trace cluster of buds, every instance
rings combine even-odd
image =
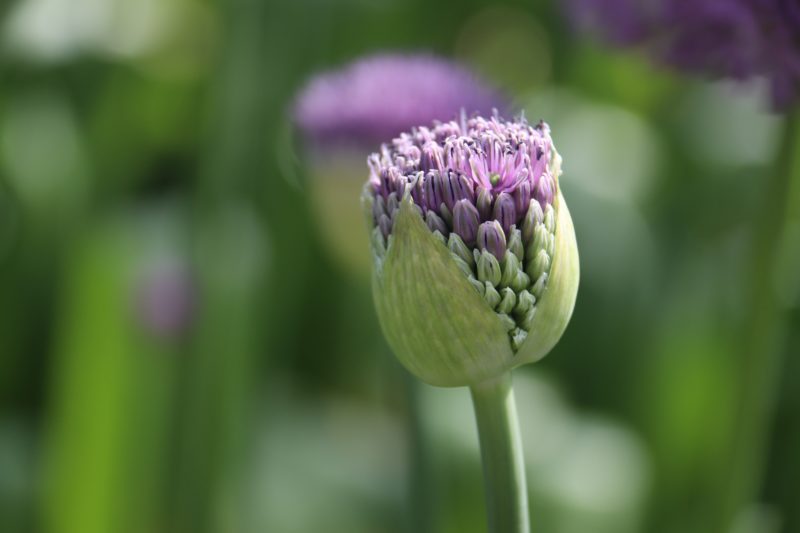
[[[406,262],[409,268],[391,269],[392,251],[405,229],[408,234],[412,225],[424,228],[439,251],[446,251],[449,264],[439,265],[456,272],[483,301],[480,311],[491,310],[495,321],[477,315],[475,323],[490,323],[491,334],[502,331],[506,349],[490,348],[512,358],[531,344],[540,345],[527,356],[531,361],[545,354],[560,336],[572,310],[577,286],[577,257],[571,220],[559,191],[560,157],[553,145],[546,122],[531,126],[523,118],[508,122],[497,116],[488,119],[478,116],[468,119],[462,115],[461,120],[420,127],[401,135],[369,157],[370,177],[363,194],[371,227],[378,310],[388,338],[403,362],[428,382],[448,382],[435,372],[426,372],[418,362],[419,348],[409,346],[409,331],[394,335],[394,323],[417,321],[404,310],[403,303],[415,304],[386,286],[401,284],[396,290],[409,292],[409,273],[419,281],[428,274],[435,287],[422,288],[426,296],[436,293],[449,300],[441,285],[452,281],[442,272],[431,274],[433,248],[427,250],[419,237],[404,250],[397,252],[395,262]],[[543,329],[538,318],[544,300],[561,299],[555,318],[555,328],[548,324],[545,342],[527,343],[532,332]],[[569,277],[565,293],[550,297],[554,265],[561,260],[560,286]],[[495,364],[480,364],[478,368],[470,367],[463,378],[486,377],[495,372]],[[461,319],[450,319],[456,329],[469,329]],[[453,335],[463,339],[464,333],[453,331]],[[441,304],[437,295],[430,303]],[[440,308],[434,312],[448,313],[448,309]],[[429,310],[418,308],[417,313],[425,314]],[[426,317],[427,324],[438,318]],[[450,297],[450,307],[458,306]]]

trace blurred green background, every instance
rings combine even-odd
[[[557,533],[710,532],[711,510],[732,466],[724,459],[741,372],[735,350],[745,314],[744,280],[749,238],[779,143],[782,117],[766,112],[764,84],[692,81],[653,67],[638,54],[608,49],[571,32],[557,2],[302,0],[279,2],[247,0],[8,0],[0,5],[0,530],[5,533],[312,532],[482,532],[485,527],[477,436],[467,392],[413,385],[384,345],[372,309],[368,279],[331,248],[314,197],[322,176],[288,132],[288,111],[295,93],[315,72],[375,51],[429,51],[461,60],[508,93],[528,117],[547,119],[564,162],[562,185],[574,219],[581,254],[582,283],[572,323],[558,347],[538,365],[518,369],[515,378],[528,471],[534,531]],[[777,279],[789,317],[788,340],[774,418],[769,418],[763,489],[739,514],[734,533],[800,532],[800,390],[797,386],[800,321],[797,274]],[[367,178],[363,153],[345,171]]]

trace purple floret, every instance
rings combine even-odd
[[[488,119],[479,116],[417,128],[401,134],[368,159],[372,194],[380,205],[396,205],[409,187],[410,196],[422,214],[433,213],[427,218],[446,221],[465,243],[481,245],[481,237],[487,233],[479,231],[479,223],[497,222],[496,227],[507,236],[513,226],[524,217],[533,198],[542,206],[552,205],[557,190],[556,179],[551,170],[555,153],[547,124],[543,122],[531,127],[525,120],[505,121],[496,115]],[[380,209],[375,215],[375,222],[387,236],[391,231],[390,220]],[[488,241],[482,244],[501,260],[504,252],[495,246],[488,246]]]

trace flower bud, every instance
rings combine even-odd
[[[517,223],[525,213],[529,206],[531,198],[531,185],[529,180],[525,179],[517,186],[513,193],[514,204],[517,216],[515,223]]]
[[[507,193],[502,192],[495,201],[493,213],[493,218],[499,222],[504,233],[508,233],[512,225],[516,223],[516,211],[514,199]]]
[[[462,259],[459,257],[453,257],[454,260],[459,269],[468,277],[473,276],[472,267]]]
[[[378,222],[378,226],[383,234],[384,238],[388,238],[388,237],[391,232],[392,226],[392,222],[390,218],[385,215],[381,215],[381,216]]]
[[[476,202],[478,211],[480,215],[480,219],[483,221],[490,219],[492,212],[492,195],[489,189],[479,186],[477,190],[477,195]]]
[[[468,200],[461,200],[455,204],[453,216],[453,222],[454,232],[460,236],[464,243],[474,247],[476,240],[480,223],[478,211],[475,206],[471,204]]]
[[[487,250],[493,254],[498,260],[504,259],[506,248],[506,241],[505,234],[502,227],[498,221],[493,221],[485,222],[478,227],[477,238],[477,246],[482,250]]]
[[[531,199],[529,203],[529,207],[527,212],[523,218],[523,226],[522,230],[523,234],[523,239],[525,242],[529,242],[533,240],[533,234],[536,226],[543,223],[544,219],[544,214],[540,205],[537,200]]]
[[[544,222],[547,232],[551,234],[555,232],[555,216],[554,211],[551,205],[547,205],[544,211]]]
[[[391,216],[394,216],[399,206],[399,200],[396,192],[392,192],[387,196],[386,205],[386,213]]]
[[[490,283],[495,287],[500,284],[502,273],[499,263],[494,255],[486,250],[484,250],[479,257],[477,263],[477,267],[478,279]]]
[[[442,203],[442,187],[441,176],[439,172],[431,169],[425,176],[425,198],[428,210],[438,211],[440,206]]]
[[[544,293],[548,279],[548,273],[543,273],[538,279],[537,277],[532,289],[533,294],[539,299],[541,299]]]
[[[372,229],[371,235],[371,246],[374,253],[377,257],[382,259],[384,257],[386,250],[386,240],[381,229],[377,226]]]
[[[507,287],[502,290],[500,294],[502,299],[499,303],[495,308],[496,312],[505,314],[510,315],[514,309],[516,304],[516,293],[510,288]]]
[[[497,315],[500,319],[503,327],[505,331],[510,332],[516,328],[516,323],[513,318],[506,314],[498,313]]]
[[[514,281],[520,271],[521,264],[516,255],[512,253],[513,254],[505,254],[502,263],[502,276],[500,284],[504,287],[509,287]]]
[[[550,265],[550,259],[545,249],[541,249],[534,259],[529,264],[529,268],[526,272],[530,277],[532,279],[538,280],[541,276],[549,271]]]
[[[511,337],[512,347],[515,351],[520,349],[527,337],[528,333],[523,329],[519,328],[515,328],[511,333]]]
[[[475,260],[473,254],[458,234],[454,232],[449,234],[448,247],[451,251],[454,254],[471,267],[475,267]]]
[[[439,210],[441,217],[449,226],[453,225],[454,221],[452,213],[448,207],[443,203],[439,206]]]
[[[508,241],[507,246],[508,251],[512,252],[520,261],[524,258],[524,246],[522,240],[522,234],[519,229],[512,225]]]
[[[448,235],[449,231],[444,221],[437,215],[432,211],[428,210],[425,216],[427,225],[432,232],[437,231],[443,235]]]
[[[451,213],[456,202],[463,199],[467,199],[472,203],[473,194],[472,189],[467,178],[452,171],[448,171],[442,181],[443,184],[442,191],[443,202]]]
[[[527,290],[522,290],[518,295],[514,313],[520,315],[524,315],[530,309],[535,305],[536,301],[535,297]]]
[[[378,196],[373,203],[372,213],[375,221],[380,220],[380,217],[387,214],[386,209],[386,204],[384,199],[382,196]]]
[[[364,188],[364,206],[373,229],[372,244],[375,269],[373,280],[376,307],[382,328],[392,349],[408,369],[427,382],[442,386],[471,385],[496,377],[518,365],[535,361],[547,354],[561,336],[572,313],[578,284],[578,262],[574,231],[567,206],[558,187],[560,164],[546,125],[529,126],[523,120],[506,122],[498,117],[487,119],[479,117],[419,128],[402,136],[384,147],[380,155],[370,158],[370,179]],[[436,143],[440,150],[425,143]]]
[[[501,301],[501,295],[496,289],[489,281],[484,281],[484,297],[487,302],[492,309],[495,309]]]

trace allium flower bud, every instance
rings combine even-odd
[[[477,244],[480,250],[487,250],[493,254],[499,261],[505,257],[506,243],[505,233],[501,224],[497,220],[493,220],[480,225],[478,229],[477,240]]]
[[[523,180],[514,191],[513,196],[515,209],[517,217],[514,223],[517,223],[525,213],[531,199],[531,183],[527,180]]]
[[[454,231],[460,236],[464,243],[474,246],[478,233],[480,222],[478,211],[475,206],[465,199],[457,202],[454,209],[453,218]]]
[[[497,116],[488,119],[478,116],[416,129],[401,135],[370,158],[370,176],[361,198],[373,231],[372,247],[375,269],[373,279],[375,301],[382,327],[393,350],[406,367],[428,383],[446,386],[471,385],[499,376],[517,365],[535,361],[546,355],[562,335],[572,313],[579,280],[577,249],[572,221],[558,185],[561,163],[544,122],[531,126],[523,119],[508,122]]]
[[[438,231],[444,236],[449,235],[449,231],[444,221],[437,215],[432,211],[428,210],[426,214],[426,222],[428,226],[431,231]]]
[[[504,233],[507,233],[512,225],[516,223],[516,215],[515,200],[507,193],[504,192],[500,193],[495,201],[493,213],[493,218],[498,221]]]
[[[492,212],[492,204],[493,200],[490,190],[482,186],[477,187],[477,198],[476,205],[482,221],[488,220],[491,216]]]

